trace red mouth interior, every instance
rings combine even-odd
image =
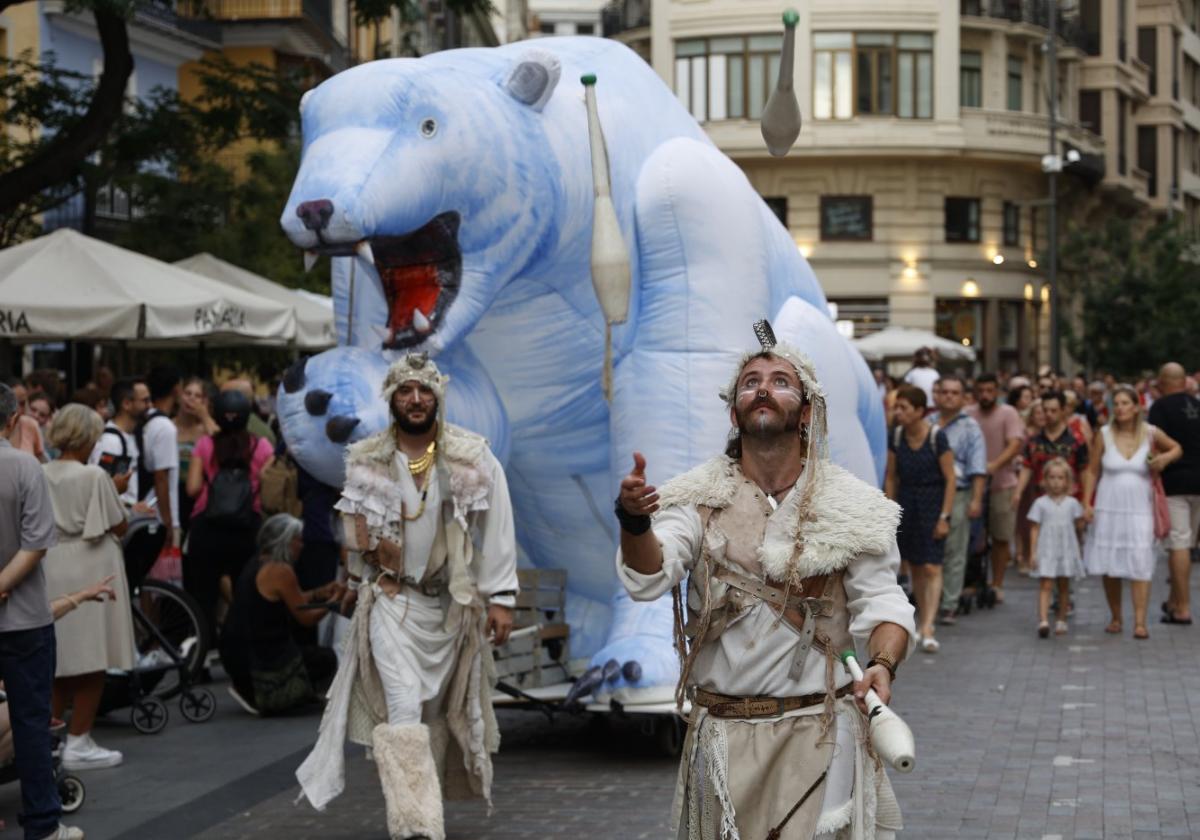
[[[380,272],[381,278],[390,306],[388,326],[393,335],[410,329],[413,325],[413,311],[418,308],[426,318],[432,319],[441,289],[438,281],[439,271],[436,264],[416,264],[382,268]]]

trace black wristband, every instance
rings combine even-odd
[[[647,532],[651,526],[651,517],[647,515],[634,515],[626,511],[618,498],[615,503],[615,514],[622,529],[634,536],[639,536]]]

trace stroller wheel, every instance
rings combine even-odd
[[[202,723],[208,721],[214,716],[216,709],[216,698],[208,688],[191,688],[180,697],[179,705],[180,711],[185,719],[193,723]]]
[[[77,777],[73,775],[63,775],[58,781],[58,791],[61,802],[62,813],[73,813],[81,808],[86,798],[86,790],[83,782]]]
[[[165,705],[158,699],[152,696],[140,699],[131,708],[131,721],[134,727],[143,734],[157,734],[166,726],[168,719],[168,711]]]

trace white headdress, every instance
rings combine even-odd
[[[402,357],[391,365],[383,382],[382,395],[387,405],[390,406],[394,393],[404,382],[415,381],[430,388],[437,397],[439,408],[444,405],[445,387],[450,381],[450,376],[441,374],[437,366],[429,357],[427,353],[409,353]]]

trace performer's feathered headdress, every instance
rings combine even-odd
[[[410,353],[405,355],[391,365],[383,382],[382,395],[389,407],[394,393],[404,382],[415,381],[430,388],[437,398],[440,407],[444,405],[445,389],[450,380],[449,375],[443,375],[427,353]]]

